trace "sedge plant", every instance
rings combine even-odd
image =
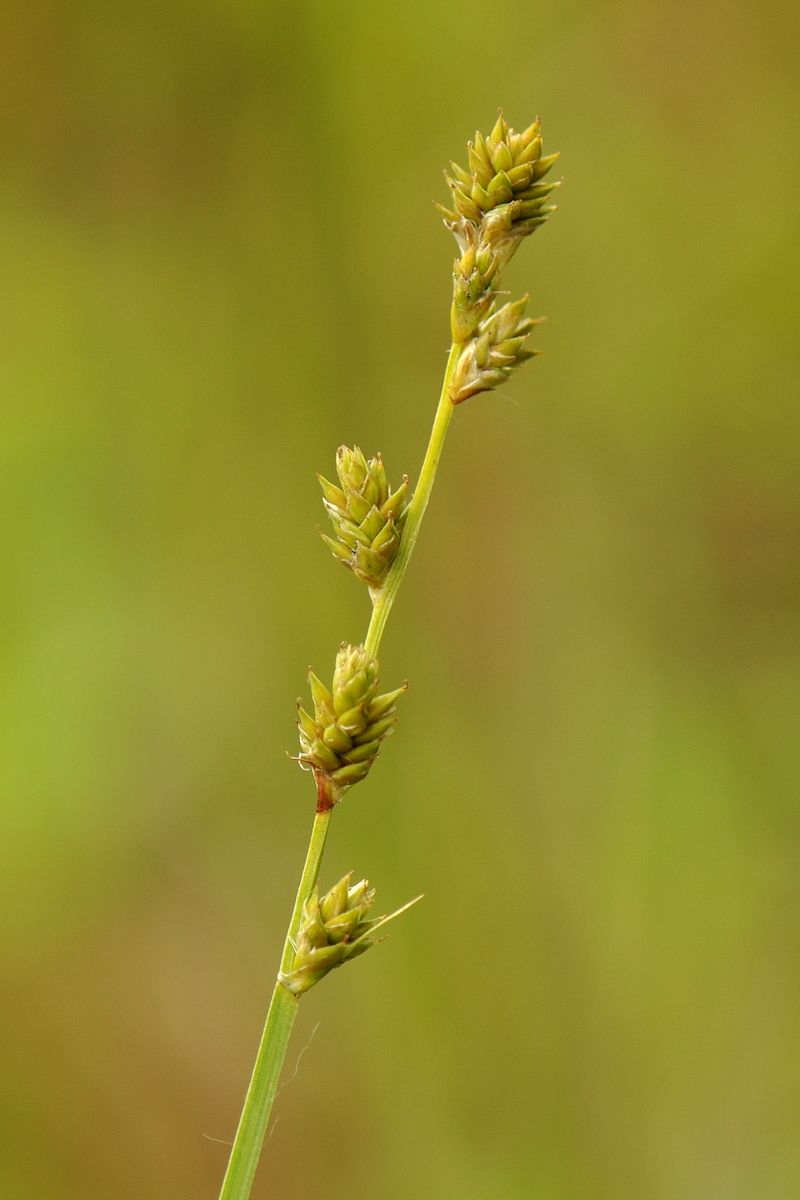
[[[410,495],[407,476],[395,488],[390,485],[380,454],[368,460],[359,448],[340,447],[336,460],[336,483],[319,476],[332,533],[322,535],[335,557],[368,588],[372,609],[363,645],[341,644],[329,686],[309,670],[311,703],[306,708],[298,701],[299,765],[313,774],[317,810],[264,1030],[220,1195],[220,1200],[248,1200],[273,1105],[292,1027],[302,995],[331,972],[374,947],[384,926],[417,901],[410,902],[388,916],[371,917],[375,891],[365,879],[353,884],[350,874],[320,896],[317,879],[332,814],[346,793],[368,775],[396,721],[396,705],[407,685],[381,693],[378,676],[378,655],[386,624],[413,551],[432,490],[445,438],[455,407],[471,397],[496,388],[537,351],[528,348],[528,339],[537,322],[524,314],[528,299],[506,300],[500,289],[502,271],[524,239],[545,222],[554,208],[549,199],[558,182],[544,182],[558,155],[544,156],[539,120],[520,134],[511,129],[501,113],[489,137],[478,132],[468,146],[468,167],[453,164],[445,177],[452,193],[452,208],[437,205],[459,248],[453,271],[451,342],[439,403],[416,488]]]

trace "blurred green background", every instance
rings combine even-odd
[[[0,1196],[9,1200],[215,1200],[262,1022],[313,808],[311,783],[284,754],[295,747],[294,706],[309,661],[327,675],[339,640],[361,638],[368,613],[364,590],[334,563],[313,529],[322,518],[316,481],[341,441],[384,452],[392,477],[418,471],[444,364],[452,243],[429,201],[447,198],[439,170],[501,106],[519,129],[541,114],[547,150],[562,150],[561,210],[515,259],[508,283],[550,319],[535,335],[545,353],[500,393],[459,408],[423,535],[383,647],[384,682],[411,681],[399,728],[373,773],[336,814],[323,883],[352,868],[376,881],[384,908],[427,893],[382,947],[304,1000],[281,1097],[253,1197],[405,1200],[794,1200],[800,1193],[800,866],[796,780],[800,763],[800,429],[797,412],[800,143],[797,7],[788,0],[510,3],[284,0],[29,0],[3,7],[0,154],[3,619]]]

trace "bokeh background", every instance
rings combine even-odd
[[[543,355],[500,392],[459,409],[420,544],[383,646],[384,681],[411,680],[398,731],[372,775],[337,812],[322,881],[353,869],[374,879],[385,907],[427,893],[386,944],[305,999],[254,1196],[443,1200],[792,1200],[800,1194],[800,919],[797,782],[800,759],[800,429],[797,410],[800,147],[797,8],[787,0],[557,0],[489,6],[470,0],[137,0],[28,0],[3,7],[0,124],[2,467],[2,764],[0,1197],[10,1200],[215,1200],[263,1018],[313,808],[310,783],[286,757],[307,663],[327,674],[340,639],[360,639],[368,613],[364,590],[333,562],[313,529],[322,517],[315,477],[343,441],[384,453],[393,476],[418,471],[444,364],[452,244],[429,201],[446,197],[439,170],[501,106],[518,129],[541,113],[548,150],[562,150],[561,210],[514,260],[509,286],[530,291]]]

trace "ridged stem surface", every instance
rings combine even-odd
[[[276,983],[269,1008],[259,1049],[220,1194],[220,1200],[248,1200],[263,1144],[293,1023],[296,1015],[299,999],[280,983]],[[297,938],[303,906],[316,884],[332,810],[316,814],[304,867],[281,960],[281,971],[291,971],[294,952],[292,942]]]

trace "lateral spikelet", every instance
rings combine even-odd
[[[389,486],[381,454],[367,461],[361,449],[343,446],[337,451],[336,468],[339,484],[335,485],[322,476],[318,476],[322,488],[324,505],[333,525],[334,537],[320,533],[336,558],[349,568],[374,592],[380,589],[399,547],[408,507],[406,497],[408,478],[404,477],[400,487],[393,492]]]
[[[280,983],[298,997],[316,984],[331,970],[364,953],[382,939],[373,936],[377,930],[416,902],[412,901],[389,915],[371,919],[367,916],[374,903],[375,891],[365,879],[350,887],[351,872],[320,899],[317,886],[304,905],[291,971],[278,974]]]
[[[378,663],[367,654],[363,647],[342,643],[337,656],[331,691],[309,669],[309,678],[315,714],[311,715],[298,703],[298,725],[301,749],[298,762],[316,773],[319,795],[325,795],[331,804],[336,803],[347,789],[365,778],[379,753],[382,742],[390,734],[395,723],[395,703],[407,685],[379,696]]]

